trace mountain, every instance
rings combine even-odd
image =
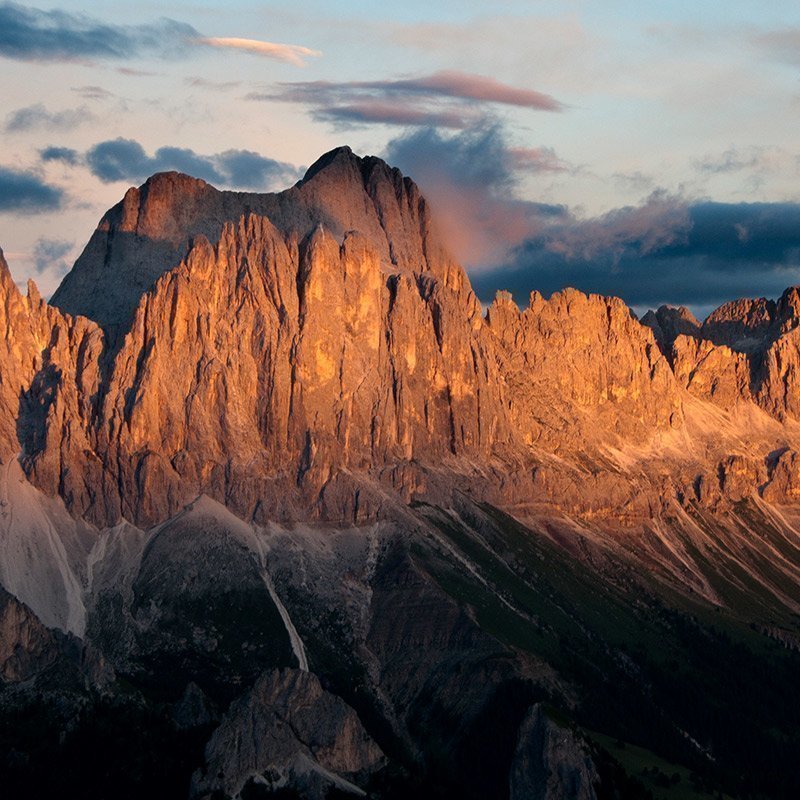
[[[157,174],[108,212],[49,305],[32,285],[21,295],[0,255],[0,700],[2,785],[39,797],[65,790],[93,797],[492,797],[795,797],[800,783],[790,766],[800,755],[800,713],[790,701],[800,663],[800,307],[794,287],[775,303],[763,299],[725,304],[701,324],[684,310],[661,308],[639,321],[621,300],[566,289],[546,299],[535,291],[523,311],[502,291],[485,313],[436,228],[435,217],[414,183],[381,161],[340,148],[323,156],[294,188],[272,195],[221,192],[187,175]]]

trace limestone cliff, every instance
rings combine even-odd
[[[24,298],[0,264],[0,329],[4,366],[0,379],[0,446],[5,459],[19,452],[25,473],[45,494],[61,496],[72,514],[98,524],[115,524],[123,517],[144,526],[163,521],[204,491],[245,519],[374,519],[396,494],[404,500],[444,497],[456,485],[498,503],[547,502],[566,510],[596,513],[662,501],[664,474],[673,473],[674,491],[743,444],[704,432],[678,457],[657,443],[686,428],[686,404],[701,400],[734,415],[756,406],[778,421],[800,417],[795,385],[800,364],[793,289],[778,302],[729,303],[700,326],[687,312],[661,309],[642,325],[620,300],[566,290],[546,299],[536,292],[522,311],[502,292],[484,317],[464,271],[448,255],[417,186],[384,163],[340,148],[322,157],[296,186],[273,196],[223,192],[184,175],[157,174],[110,211],[48,306],[32,286]],[[764,459],[778,447],[800,449],[789,430],[746,437],[747,457]],[[663,462],[657,471],[636,468],[636,484],[627,476],[633,453]],[[617,466],[603,468],[610,454]]]

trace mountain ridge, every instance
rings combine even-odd
[[[276,195],[231,197],[178,173],[156,176],[109,211],[51,306],[31,283],[23,296],[0,256],[0,587],[0,619],[10,646],[1,651],[0,718],[44,747],[7,742],[30,760],[0,759],[12,789],[44,784],[71,747],[136,727],[152,739],[116,742],[110,758],[142,796],[177,796],[147,782],[168,762],[183,795],[243,798],[266,790],[324,797],[332,790],[376,796],[485,797],[645,797],[611,754],[592,743],[591,730],[641,746],[693,771],[699,784],[741,795],[796,796],[797,781],[773,768],[800,753],[800,720],[785,695],[792,689],[800,646],[800,333],[794,288],[776,303],[727,303],[704,323],[660,309],[641,323],[622,300],[566,289],[546,299],[535,291],[523,310],[503,291],[485,311],[437,234],[432,214],[413,182],[385,164],[341,148],[323,156],[298,185]],[[56,734],[26,733],[25,719],[44,720]],[[254,742],[232,758],[234,741]],[[116,294],[107,287],[129,272]]]

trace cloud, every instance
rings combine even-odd
[[[176,170],[200,178],[216,185],[246,189],[263,189],[279,187],[295,182],[300,176],[299,170],[292,165],[271,159],[254,152],[245,150],[230,150],[211,155],[198,154],[191,149],[167,146],[158,149],[152,157],[148,156],[141,144],[134,140],[119,138],[98,143],[86,152],[85,161],[91,172],[103,182],[125,181],[130,182],[141,182],[155,172]]]
[[[218,48],[241,50],[253,54],[301,67],[306,66],[306,58],[322,56],[321,52],[302,46],[290,44],[276,43],[245,38],[227,37],[201,37],[194,40],[198,44]]]
[[[205,37],[189,24],[166,18],[148,24],[126,25],[106,23],[86,15],[59,10],[45,10],[27,7],[13,3],[1,3],[0,8],[0,56],[17,60],[46,62],[94,59],[124,59],[151,54],[164,58],[173,58],[184,54],[188,48],[198,46],[241,50],[300,66],[304,65],[304,58],[320,55],[317,51],[297,45],[273,43],[250,39]]]
[[[629,304],[640,307],[653,307],[663,303],[680,304],[706,309],[738,296],[777,295],[800,278],[800,203],[692,203],[656,192],[643,206],[620,209],[596,219],[582,220],[567,215],[518,246],[503,265],[473,275],[473,285],[481,298],[488,302],[498,288],[510,289],[521,302],[533,288],[547,294],[570,285],[585,291],[621,296]]]
[[[174,52],[198,37],[197,31],[189,25],[165,18],[151,24],[133,25],[107,24],[82,14],[74,14],[65,11],[30,8],[12,3],[5,3],[0,6],[0,55],[14,59],[36,61],[57,61],[98,58],[123,59],[146,53],[154,53],[164,56]]]
[[[318,120],[344,124],[353,123],[378,123],[408,127],[421,126],[465,129],[472,120],[472,114],[466,115],[457,111],[435,111],[417,107],[386,102],[365,101],[357,103],[339,106],[322,107],[312,110],[312,116]]]
[[[800,27],[792,27],[759,33],[753,36],[753,41],[765,54],[774,59],[796,65],[800,63]]]
[[[652,176],[646,174],[637,170],[630,172],[617,172],[612,175],[615,184],[625,191],[631,190],[639,193],[640,195],[652,191],[655,186],[655,181]]]
[[[408,133],[391,141],[384,156],[413,178],[434,206],[434,213],[449,244],[458,258],[471,268],[497,263],[505,257],[508,251],[566,212],[562,207],[526,201],[516,196],[518,182],[527,174],[550,170],[563,165],[553,151],[546,148],[526,149],[510,147],[502,130],[497,124],[486,124],[448,137],[430,127]]]
[[[34,244],[33,255],[33,261],[35,270],[38,277],[46,276],[50,279],[59,279],[69,271],[70,265],[66,262],[65,257],[74,247],[74,243],[57,239],[41,238]]]
[[[59,209],[64,201],[64,193],[62,189],[48,184],[39,176],[35,173],[30,171],[20,171],[0,166],[0,212],[19,213],[36,213]]]
[[[54,112],[49,111],[43,104],[40,103],[19,109],[8,114],[5,125],[5,132],[23,132],[35,129],[68,130],[93,119],[93,114],[85,107]]]
[[[241,81],[228,81],[220,82],[209,80],[196,76],[192,76],[184,78],[184,83],[188,86],[196,88],[210,89],[218,91],[223,91],[232,89],[241,85]]]
[[[384,91],[389,94],[402,94],[407,93],[439,96],[510,105],[549,111],[559,111],[563,108],[562,104],[549,95],[533,90],[516,88],[500,82],[492,78],[455,71],[440,71],[429,76],[415,79],[378,82],[364,86]]]
[[[440,71],[430,75],[413,78],[390,80],[339,82],[321,81],[280,83],[275,91],[249,93],[248,99],[278,101],[305,104],[315,118],[339,123],[386,124],[409,126],[431,126],[453,128],[475,127],[487,113],[487,107],[499,105],[549,111],[563,110],[562,104],[550,96],[537,91],[510,86],[489,77],[454,71]]]
[[[76,93],[86,100],[106,100],[114,98],[115,96],[112,92],[96,85],[85,85],[87,86],[76,87],[72,87],[72,91]]]
[[[80,155],[76,150],[66,147],[50,146],[38,151],[42,161],[47,162],[59,161],[72,166],[78,165],[82,160]]]
[[[117,67],[115,72],[130,77],[153,77],[158,75],[158,73],[151,71],[136,69],[128,67]]]
[[[558,157],[552,148],[542,147],[538,148],[511,148],[507,151],[516,169],[534,172],[560,172],[573,171],[572,167]]]
[[[570,285],[585,291],[619,296],[640,309],[667,303],[688,305],[700,314],[736,296],[779,295],[787,285],[800,282],[800,203],[729,203],[697,202],[656,190],[643,202],[592,218],[579,217],[567,208],[522,200],[518,192],[524,176],[544,178],[576,170],[549,147],[513,147],[500,124],[486,124],[450,135],[428,128],[406,133],[389,143],[384,156],[416,181],[430,201],[447,241],[468,269],[474,287],[481,300],[489,303],[498,289],[510,289],[522,305],[533,288],[547,294]],[[640,187],[653,185],[651,178],[636,173],[614,177]],[[724,156],[723,166],[734,168],[751,153]]]

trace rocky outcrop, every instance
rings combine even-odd
[[[531,708],[520,728],[518,742],[510,773],[510,800],[594,800],[597,796],[595,788],[599,778],[586,745],[568,728],[560,725],[552,719],[540,703]]]
[[[0,681],[8,683],[18,682],[29,678],[56,662],[59,655],[59,648],[52,631],[48,630],[28,608],[0,586]]]
[[[800,454],[793,450],[786,449],[781,452],[776,453],[769,464],[769,482],[765,485],[762,493],[764,500],[769,502],[793,504],[800,500]]]
[[[700,335],[701,324],[688,309],[682,306],[677,307],[662,305],[656,311],[650,310],[641,319],[642,324],[652,329],[655,338],[664,351],[668,352],[677,337],[681,335],[696,337]]]
[[[751,299],[745,298],[723,304],[709,315],[703,323],[701,336],[717,344],[723,344],[736,351],[747,352],[753,351],[763,344],[765,337],[769,336],[777,316],[775,302],[764,298]]]
[[[487,314],[487,325],[502,345],[507,360],[503,376],[508,386],[510,412],[516,432],[527,445],[541,442],[553,449],[579,448],[596,439],[642,441],[656,431],[680,425],[681,403],[670,367],[657,346],[651,331],[640,324],[622,300],[566,289],[545,300],[537,291],[531,294],[529,307],[520,312],[508,293],[499,293]]]
[[[204,768],[193,777],[192,797],[200,798],[221,796],[231,798],[247,797],[253,791],[274,792],[280,790],[292,791],[309,800],[323,800],[333,788],[343,795],[366,796],[360,785],[384,764],[384,755],[364,729],[355,712],[339,698],[323,690],[317,678],[309,673],[287,669],[263,673],[250,691],[232,705],[206,747]]]
[[[695,396],[731,410],[739,404],[753,400],[751,385],[751,364],[747,355],[733,350],[726,345],[715,345],[711,340],[681,335],[675,339],[670,353],[676,382]]]
[[[223,507],[206,497],[200,497],[152,533],[138,561],[134,562],[129,594],[121,585],[100,588],[90,632],[124,672],[135,676],[142,685],[151,685],[167,698],[177,701],[191,681],[213,700],[228,703],[237,692],[236,687],[250,685],[264,668],[298,665],[287,627],[272,594],[254,531]]]

